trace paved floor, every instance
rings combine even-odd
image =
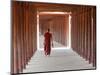
[[[42,50],[37,50],[35,54],[31,59],[26,67],[27,68],[23,70],[23,73],[36,72],[40,72],[51,71],[55,71],[68,70],[72,70],[87,69],[91,69],[95,67],[92,67],[92,64],[89,64],[88,61],[86,61],[75,52],[71,49],[68,49],[63,45],[55,41],[53,41],[54,43],[54,47],[64,47],[62,48],[56,49],[52,48],[51,54],[50,56],[46,56],[44,55],[44,51]],[[39,37],[40,43],[40,48],[43,48],[43,36],[41,35],[40,39]]]
[[[92,69],[93,68],[91,64],[90,64],[81,57],[75,52],[73,50],[69,49],[67,50],[63,49],[61,50],[52,50],[51,55],[49,56],[45,56],[43,51],[37,51],[33,57],[32,57],[30,61],[26,67],[27,68],[23,70],[23,73],[35,72],[39,72],[52,71],[68,70],[72,70],[76,69],[74,70],[83,69]]]

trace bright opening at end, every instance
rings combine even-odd
[[[39,38],[40,38],[39,33],[39,15],[44,14],[69,14],[69,38],[68,42],[69,42],[67,47],[54,47],[56,48],[51,47],[51,49],[56,50],[67,49],[71,49],[71,14],[70,16],[71,12],[37,12],[37,50],[44,50],[44,48],[40,48],[40,44],[38,43],[40,43]]]
[[[44,14],[71,14],[71,12],[39,12],[39,15]]]

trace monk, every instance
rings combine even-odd
[[[48,29],[46,33],[44,35],[44,51],[46,56],[49,55],[50,57],[51,49],[51,42],[53,47],[53,43],[52,34],[50,33],[50,29]]]

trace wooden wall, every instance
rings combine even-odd
[[[94,6],[89,6],[91,7],[87,6],[83,6],[85,7],[81,7],[81,9],[77,10],[76,11],[72,13],[72,24],[71,28],[72,26],[71,31],[72,29],[71,33],[72,31],[71,36],[72,36],[71,38],[72,42],[72,46],[73,50],[75,50],[77,53],[88,61],[90,62],[88,63],[92,63],[95,68],[96,64],[96,7]]]
[[[40,19],[40,30],[42,34],[42,35],[46,32],[48,28],[50,28],[52,35],[53,33],[53,38],[56,42],[60,43],[65,46],[67,47],[69,34],[69,15],[42,15],[39,17],[43,17],[50,16],[53,18],[45,19]]]
[[[37,33],[36,26],[36,12],[34,7],[34,11],[32,10],[31,9],[31,4],[24,2],[22,2],[12,1],[12,53],[11,58],[12,56],[11,63],[12,61],[11,66],[11,73],[13,74],[22,72],[23,68],[25,68],[26,65],[35,52],[36,48],[36,38],[37,40],[36,33]]]

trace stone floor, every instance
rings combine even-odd
[[[23,70],[23,73],[36,72],[40,72],[51,71],[55,71],[68,70],[72,70],[87,69],[93,69],[94,67],[93,68],[91,63],[90,65],[87,60],[86,62],[85,59],[84,59],[77,54],[77,53],[70,49],[65,50],[67,49],[62,49],[60,50],[52,50],[51,55],[50,56],[46,56],[44,55],[44,51],[40,50],[42,51],[38,51],[38,49],[35,54],[31,59],[27,66],[26,65],[26,69]]]
[[[92,69],[95,67],[92,67],[92,64],[89,64],[88,61],[87,61],[81,57],[75,52],[71,49],[67,48],[63,45],[55,41],[53,41],[54,43],[54,47],[56,47],[61,47],[57,49],[57,48],[56,49],[52,48],[51,53],[51,55],[50,56],[46,56],[44,55],[44,51],[41,49],[42,50],[37,50],[35,54],[31,59],[28,64],[27,66],[26,64],[26,69],[23,70],[23,73],[38,72],[53,71],[69,70],[73,70],[86,69]],[[43,36],[40,36],[39,41],[40,39],[40,48],[44,48],[43,47]]]

